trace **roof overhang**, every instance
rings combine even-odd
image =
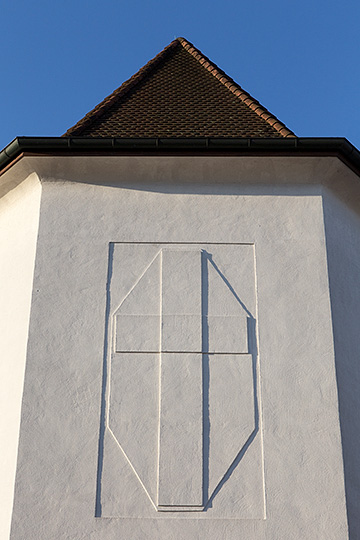
[[[194,156],[217,155],[248,156],[294,156],[337,157],[360,177],[360,152],[345,138],[210,138],[156,138],[142,139],[71,137],[17,137],[6,147],[0,153],[0,175],[7,170],[23,156],[59,156],[134,155],[189,155]]]

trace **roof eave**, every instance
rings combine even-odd
[[[17,158],[23,154],[40,155],[76,155],[101,154],[108,155],[140,153],[144,154],[175,154],[187,152],[197,155],[220,153],[240,155],[274,155],[291,156],[295,155],[336,156],[349,166],[360,177],[360,151],[345,138],[297,138],[293,137],[283,138],[146,138],[122,138],[116,137],[110,138],[62,137],[17,137],[0,152],[0,174],[10,167]]]

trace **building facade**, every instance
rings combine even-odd
[[[357,315],[359,304],[357,246],[360,237],[359,152],[344,139],[300,139],[184,39],[180,37],[60,138],[18,138],[1,153],[2,181],[3,290],[2,395],[5,414],[2,420],[4,539],[201,539],[356,539],[360,535],[358,425],[359,384]]]

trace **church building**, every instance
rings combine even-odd
[[[0,311],[1,503],[0,537],[6,540],[356,540],[360,538],[360,238],[360,152],[344,138],[300,138],[184,38],[177,38],[61,137],[17,137],[0,154],[1,307]]]

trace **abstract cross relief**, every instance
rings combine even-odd
[[[254,246],[249,244],[112,244],[110,248],[103,395],[97,497],[97,515],[111,517],[182,517],[238,519],[260,519],[264,517],[264,488],[259,403],[259,372],[257,352]]]

